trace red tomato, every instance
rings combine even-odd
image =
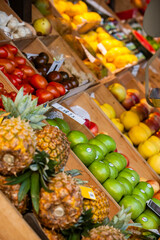
[[[21,79],[23,78],[24,74],[19,68],[15,68],[13,72],[13,74],[17,76]]]
[[[10,60],[11,64],[12,63],[15,68],[18,66],[16,62],[14,60]]]
[[[5,66],[1,66],[0,64],[0,71],[3,71],[1,72],[6,73],[6,71],[4,67]]]
[[[5,48],[1,47],[0,48],[0,58],[7,58],[8,57],[8,53]]]
[[[13,74],[10,74],[10,78],[11,78],[18,82],[18,84],[21,84],[22,82],[22,80],[17,76]]]
[[[23,73],[27,75],[25,76],[33,76],[35,73],[34,69],[32,67],[25,65],[19,65],[19,67],[23,72]]]
[[[42,104],[48,101],[50,101],[54,99],[54,98],[53,94],[45,89],[39,89],[36,91],[36,95],[38,98],[38,104]]]
[[[46,88],[48,84],[47,80],[42,76],[39,74],[35,74],[31,77],[30,82],[30,83],[34,88],[39,89],[39,88],[42,89]]]
[[[5,58],[1,59],[0,60],[0,65],[3,66],[4,66],[4,67],[7,72],[8,73],[12,73],[14,70],[15,69],[13,64],[11,63],[9,59],[3,59]]]
[[[19,87],[19,84],[15,78],[10,74],[5,74],[13,85],[17,88]]]
[[[61,96],[65,94],[66,91],[63,85],[57,82],[51,82],[47,85],[50,85],[55,86],[60,93]]]
[[[33,100],[37,98],[37,96],[32,94],[32,100]]]
[[[32,94],[34,92],[34,88],[29,84],[26,83],[24,84],[19,85],[19,86],[18,90],[19,89],[22,87],[23,87],[24,95],[28,94]]]
[[[4,46],[9,50],[15,55],[17,54],[18,50],[16,47],[10,44],[5,44]]]
[[[54,95],[54,98],[60,97],[60,93],[57,88],[51,85],[49,85],[45,88]]]
[[[16,97],[17,93],[13,91],[9,93],[9,97],[14,101]]]
[[[14,60],[17,64],[18,65],[25,65],[26,63],[26,59],[20,56],[15,56]]]
[[[14,57],[14,55],[4,44],[3,48],[7,51],[8,55],[7,59],[12,59],[13,61]]]

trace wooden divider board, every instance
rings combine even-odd
[[[97,124],[99,128],[99,132],[105,132],[112,137],[116,142],[117,148],[119,152],[124,154],[128,157],[130,162],[130,166],[135,170],[136,170],[138,174],[142,177],[149,179],[154,179],[158,181],[160,184],[160,179],[159,175],[155,173],[155,172],[150,166],[142,157],[138,152],[128,141],[123,135],[114,125],[110,120],[103,112],[93,100],[92,101],[87,93],[82,93],[80,94],[71,98],[73,99],[66,99],[65,102],[69,107],[78,105],[88,112],[90,114],[91,120]]]
[[[98,100],[98,101],[101,105],[105,103],[110,104],[114,109],[116,113],[116,117],[118,117],[118,119],[123,111],[124,113],[125,109],[123,107],[112,94],[107,88],[107,87],[103,85],[100,85],[92,87],[85,91],[89,94],[89,95],[94,94],[95,99]]]
[[[35,240],[40,240],[40,239],[37,235],[26,222],[22,217],[22,216],[18,211],[10,202],[0,190],[0,206],[1,204],[0,211],[0,239],[3,240],[26,240],[30,239]]]

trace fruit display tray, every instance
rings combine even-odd
[[[74,106],[78,106],[82,108],[89,113],[91,120],[92,121],[97,124],[99,128],[99,132],[104,132],[111,136],[115,140],[117,147],[118,152],[125,154],[129,159],[131,166],[140,176],[148,179],[152,179],[156,180],[160,183],[160,178],[158,174],[155,173],[155,172],[136,150],[134,148],[123,135],[114,125],[111,121],[91,98],[90,98],[89,94],[85,93],[80,94],[72,97],[65,100],[65,104],[66,104],[70,107]],[[108,99],[107,92],[106,94],[106,99]]]

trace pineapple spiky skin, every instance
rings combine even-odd
[[[45,228],[43,230],[46,235],[47,236],[49,240],[64,240],[66,239],[62,236],[64,235],[60,235],[62,234],[56,232],[53,230],[49,230]]]
[[[4,119],[2,123],[0,125],[0,173],[3,175],[10,175],[14,174],[15,175],[30,165],[31,162],[35,152],[36,146],[36,136],[33,130],[29,124],[29,123],[24,120],[23,119],[22,121],[20,117],[16,118],[12,117],[11,119]]]
[[[38,216],[40,221],[44,226],[54,230],[63,229],[67,229],[77,222],[82,212],[83,208],[83,198],[81,194],[81,190],[72,177],[68,175],[63,172],[57,174],[54,178],[52,178],[50,183],[48,184],[48,188],[54,192],[47,192],[42,188],[40,192],[39,208],[39,212]]]
[[[100,226],[96,228],[94,228],[89,232],[89,236],[86,237],[82,236],[82,240],[126,240],[125,236],[122,234],[120,230],[113,227],[114,226],[109,226],[105,225],[107,226]]]
[[[27,194],[26,196],[20,203],[18,200],[18,193],[20,188],[20,184],[10,185],[6,185],[4,184],[8,181],[6,181],[6,177],[0,175],[0,189],[6,196],[17,209],[22,213],[23,213],[27,210],[28,200],[29,200]]]
[[[47,125],[41,130],[37,131],[36,136],[37,134],[37,149],[41,151],[43,151],[43,150],[49,154],[51,160],[53,160],[57,162],[57,164],[55,167],[55,172],[59,172],[60,169],[64,167],[68,159],[70,149],[70,145],[65,134],[60,130],[57,128],[53,126]]]
[[[110,209],[109,206],[109,202],[105,194],[101,191],[95,187],[92,187],[93,190],[96,198],[96,200],[88,199],[84,199],[83,202],[83,206],[86,211],[90,209],[92,209],[92,215],[93,213],[92,219],[94,223],[100,222],[99,223],[103,222],[103,220],[107,217],[108,217]]]

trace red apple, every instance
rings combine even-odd
[[[160,190],[155,194],[154,194],[153,198],[155,198],[159,200],[160,200]]]
[[[158,182],[155,180],[147,180],[146,182],[150,184],[153,188],[154,190],[154,194],[158,192],[160,190],[160,186]]]
[[[98,133],[98,128],[97,124],[91,121],[90,122],[89,130],[95,135]]]
[[[84,123],[87,128],[89,128],[90,124],[90,120],[89,119],[85,119],[85,123]]]
[[[146,119],[147,117],[148,119],[149,112],[145,105],[144,105],[140,103],[137,104],[131,108],[131,111],[136,112],[138,115],[140,119],[140,121],[142,121]]]
[[[141,104],[145,105],[145,106],[148,110],[149,114],[150,113],[154,111],[154,108],[150,105],[147,103],[146,98],[142,98],[140,101]]]
[[[123,107],[127,110],[128,110],[133,106],[135,105],[133,100],[127,93],[126,97],[122,102]]]
[[[159,130],[155,133],[155,137],[156,135],[159,139],[160,137],[160,130]]]
[[[126,159],[127,163],[126,167],[129,167],[129,159],[126,155],[121,153],[121,155],[123,155]]]
[[[139,99],[140,96],[140,92],[136,89],[127,89],[127,93],[134,93]]]
[[[152,134],[153,134],[159,130],[160,126],[159,122],[156,121],[153,117],[149,117],[149,118],[144,121],[144,122],[150,129]]]
[[[131,97],[133,101],[134,105],[138,103],[140,102],[138,101],[140,101],[138,96],[136,94],[132,92],[127,92],[127,95]]]

